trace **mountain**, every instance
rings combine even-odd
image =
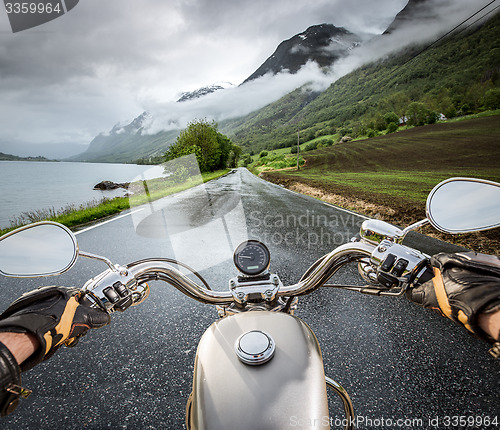
[[[73,161],[123,163],[132,162],[142,158],[147,158],[161,154],[174,142],[179,132],[178,130],[168,131],[163,131],[152,135],[143,133],[144,129],[152,119],[148,112],[144,112],[134,119],[128,124],[124,125],[117,124],[107,133],[102,133],[94,138],[85,152],[67,159]]]
[[[53,161],[55,160],[50,160],[46,158],[41,156],[31,157],[21,157],[9,154],[7,154],[0,152],[0,161]]]
[[[380,60],[363,65],[335,82],[315,98],[306,87],[297,89],[271,104],[242,118],[224,121],[220,125],[221,130],[247,151],[258,151],[287,147],[296,143],[298,128],[302,143],[324,135],[342,135],[348,133],[353,136],[361,136],[385,129],[384,114],[394,111],[400,118],[406,115],[412,102],[418,103],[412,107],[426,109],[430,112],[443,113],[449,117],[490,109],[500,109],[499,67],[500,63],[500,15],[498,13],[480,26],[472,26],[467,30],[448,37],[429,49],[414,45],[387,56]]]
[[[271,56],[251,75],[242,84],[258,78],[268,73],[276,74],[287,69],[290,73],[295,73],[304,65],[309,61],[314,61],[321,67],[326,67],[330,66],[338,59],[347,55],[351,49],[361,43],[361,39],[359,37],[345,29],[336,27],[330,24],[322,24],[309,27],[306,31],[296,35],[289,39],[282,42]]]
[[[270,104],[243,117],[221,121],[218,129],[247,151],[258,151],[290,146],[296,143],[298,128],[303,142],[322,135],[374,133],[385,128],[384,115],[392,111],[401,118],[412,102],[418,102],[431,112],[444,113],[447,117],[487,109],[486,99],[495,100],[500,80],[498,76],[500,44],[498,37],[500,16],[497,15],[481,26],[475,26],[447,38],[428,49],[413,44],[399,52],[388,54],[372,63],[365,57],[358,63],[363,65],[335,82],[327,90],[316,92],[309,86],[299,88]],[[174,142],[180,130],[163,131],[153,135],[142,132],[152,119],[144,113],[125,126],[117,125],[110,132],[99,135],[91,142],[88,151],[72,159],[80,161],[128,162],[161,154]],[[285,53],[270,58],[260,69],[262,73],[273,73],[277,70],[297,70],[291,61],[292,55],[308,49],[294,48],[299,43],[312,43],[309,52],[345,54],[358,43],[356,37],[341,29],[332,36],[334,26],[322,25],[313,27],[281,44],[276,51]],[[380,43],[385,44],[385,39],[398,38],[399,30],[416,23],[412,18],[405,25],[403,17],[416,16],[425,17],[426,9],[420,9],[425,5],[448,0],[410,0],[407,6],[389,27],[398,30],[390,36],[380,36]],[[361,48],[371,54],[372,45]],[[412,15],[412,9],[420,11],[421,15]],[[314,49],[314,39],[319,46]],[[379,58],[376,53],[371,58]]]
[[[32,158],[41,157],[49,159],[55,159],[59,160],[70,157],[85,151],[89,144],[84,145],[78,144],[60,144],[42,143],[38,144],[7,140],[8,141],[0,140],[0,152],[7,154],[14,154],[17,156],[26,158]]]
[[[191,100],[196,99],[223,89],[234,87],[234,85],[230,83],[226,82],[222,82],[206,86],[190,92],[186,92],[182,93],[180,98],[176,102],[182,102]]]
[[[337,59],[347,55],[350,50],[361,42],[359,37],[342,28],[338,28],[329,24],[323,24],[310,27],[305,31],[281,43],[271,57],[244,82],[250,81],[269,72],[276,73],[286,70],[294,73],[309,61],[315,61],[322,67],[329,66]],[[94,138],[84,153],[71,157],[68,161],[109,162],[130,162],[143,158],[149,158],[163,153],[175,140],[181,130],[163,131],[151,136],[142,132],[152,119],[148,113],[144,112],[128,124],[124,125],[117,124],[109,132],[100,134]],[[232,87],[231,83],[223,82],[210,85],[191,92],[184,92],[177,102],[184,102],[202,97],[213,92]],[[309,93],[304,96],[304,101],[298,102],[298,107],[303,106],[319,93]]]
[[[419,23],[432,21],[436,21],[436,15],[432,4],[432,0],[410,0],[407,4],[397,15],[394,20],[389,26],[383,34],[390,34],[398,30],[414,23]]]

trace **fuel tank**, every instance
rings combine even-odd
[[[251,311],[228,316],[212,324],[203,335],[198,347],[194,370],[193,389],[187,405],[186,416],[187,427],[193,430],[212,429],[266,430],[290,428],[329,429],[329,422],[325,378],[320,347],[312,330],[298,318],[284,313],[261,311]],[[247,349],[240,339],[247,338],[248,332],[264,337],[263,333],[274,342],[274,354],[263,364],[245,364],[237,355],[238,346]]]

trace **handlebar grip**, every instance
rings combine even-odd
[[[135,306],[143,302],[149,295],[150,290],[149,285],[145,283],[130,288],[118,281],[110,285],[90,291],[86,292],[87,296],[94,306],[102,309],[109,313],[117,311],[119,312],[123,312],[131,306]]]

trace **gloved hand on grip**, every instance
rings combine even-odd
[[[109,314],[99,309],[90,307],[90,303],[84,296],[82,291],[76,288],[52,286],[50,287],[42,287],[24,294],[10,305],[0,316],[0,332],[32,333],[37,339],[39,343],[39,349],[20,365],[22,371],[30,369],[42,361],[51,357],[61,345],[74,346],[83,335],[91,328],[99,328],[107,325],[110,321]]]
[[[430,262],[435,274],[434,278],[417,287],[410,288],[406,293],[408,299],[421,306],[432,309],[456,322],[478,337],[490,343],[499,341],[482,329],[478,321],[479,315],[489,314],[500,310],[500,261],[499,257],[470,252],[452,254],[441,253],[432,257]]]

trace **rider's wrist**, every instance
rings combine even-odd
[[[27,397],[29,390],[25,390],[21,385],[21,371],[15,357],[7,346],[0,342],[0,415],[5,416],[11,413],[17,406],[19,401],[19,397]]]
[[[39,346],[39,342],[33,334],[29,333],[0,332],[0,342],[7,347],[19,365],[21,364],[28,358],[37,350]]]
[[[478,317],[478,323],[481,329],[485,332],[492,338],[498,341],[500,336],[500,309],[493,312],[481,313]]]

